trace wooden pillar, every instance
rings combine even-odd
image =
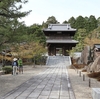
[[[62,49],[62,53],[64,56],[64,46]]]
[[[56,48],[57,47],[53,46],[51,48],[51,55],[56,55]]]
[[[54,45],[54,54],[56,57],[56,47]]]
[[[49,47],[48,50],[48,55],[51,56],[52,54],[51,55],[52,51],[51,47]]]
[[[66,50],[64,46],[64,54],[66,57]]]
[[[51,47],[51,57],[53,54],[53,47]]]
[[[48,48],[48,54],[50,57],[50,48]]]

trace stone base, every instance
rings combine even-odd
[[[100,99],[100,88],[92,88],[92,98],[95,99]]]

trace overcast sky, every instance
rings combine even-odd
[[[28,27],[29,26],[35,23],[40,24],[42,24],[43,21],[46,22],[48,18],[48,17],[53,16],[57,19],[58,22],[62,23],[64,21],[69,19],[73,16],[75,18],[79,16],[80,15],[84,17],[86,16],[89,17],[90,15],[94,15],[96,18],[100,17],[100,0],[29,0],[29,2],[27,4],[23,5],[23,7],[22,11],[25,11],[32,10],[32,11],[29,15],[24,18],[23,17],[21,21],[25,21],[25,23]]]

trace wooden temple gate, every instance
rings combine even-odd
[[[62,55],[66,55],[64,56],[68,55],[68,52],[67,51],[71,50],[73,46],[74,48],[78,42],[79,41],[73,40],[73,36],[75,35],[76,29],[71,28],[70,24],[50,24],[47,29],[44,29],[43,31],[45,35],[47,40],[46,40],[48,51],[48,55],[52,56],[53,55],[57,55],[57,53]]]

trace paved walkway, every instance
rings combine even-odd
[[[75,99],[75,98],[72,87],[71,88],[70,80],[68,74],[68,72],[66,66],[69,66],[69,58],[67,57],[59,56],[57,57],[54,56],[50,57],[50,58],[48,62],[48,66],[49,68],[44,71],[45,72],[40,73],[37,75],[33,77],[19,86],[15,88],[15,89],[11,91],[3,97],[0,99]]]

